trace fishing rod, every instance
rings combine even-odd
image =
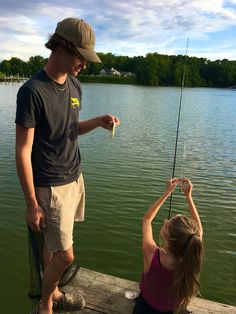
[[[179,106],[177,123],[176,136],[175,146],[174,157],[173,165],[172,178],[176,177],[175,176],[176,157],[177,156],[178,140],[179,134],[180,120],[181,114],[182,102],[183,92],[185,80],[186,71],[187,57],[188,47],[189,41],[189,37],[187,40],[185,57],[184,64],[183,74],[182,79],[181,89]],[[169,220],[170,218],[172,203],[172,194],[174,193],[171,193],[169,207]]]

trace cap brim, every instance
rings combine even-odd
[[[82,56],[83,57],[89,62],[97,63],[101,63],[102,62],[95,52],[96,51],[90,50],[88,50],[83,48],[77,47],[77,48],[79,52]]]

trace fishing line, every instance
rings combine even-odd
[[[179,134],[180,120],[182,103],[183,91],[184,87],[186,70],[187,56],[189,40],[189,37],[187,40],[185,58],[184,63],[184,67],[182,79],[181,89],[179,106],[177,123],[176,136],[175,146],[174,157],[173,165],[172,178],[176,177],[175,176],[176,157],[177,156],[178,140]],[[170,216],[172,207],[172,194],[174,193],[171,193],[169,207],[169,218],[170,220]]]
[[[181,173],[180,177],[182,180],[183,176],[184,168],[184,163],[186,160],[186,146],[187,148],[186,141],[186,137],[185,135],[183,150],[182,162]]]

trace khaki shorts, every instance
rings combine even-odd
[[[85,191],[82,173],[77,180],[71,183],[65,185],[53,187],[37,187],[35,188],[37,200],[44,212],[45,216],[46,228],[43,230],[45,239],[45,243],[49,251],[68,250],[73,244],[73,233],[74,221],[84,221],[85,199]]]

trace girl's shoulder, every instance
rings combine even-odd
[[[162,268],[169,270],[174,270],[177,262],[176,258],[168,252],[166,252],[163,248],[159,248],[159,253],[158,251],[159,257],[159,261]]]

